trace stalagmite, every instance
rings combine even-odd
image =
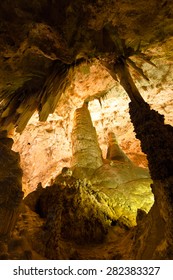
[[[108,135],[108,148],[106,158],[110,160],[116,160],[124,162],[130,162],[130,160],[126,155],[120,148],[116,139],[116,137],[114,133],[115,132],[109,132]]]
[[[96,131],[92,123],[90,113],[87,107],[87,104],[83,103],[85,104],[80,108],[78,108],[75,112],[74,119],[74,123],[72,133],[72,164],[71,162],[72,167],[79,167],[95,169],[99,168],[103,163],[102,157],[102,153],[98,143]]]

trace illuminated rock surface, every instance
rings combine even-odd
[[[96,131],[92,123],[91,116],[86,104],[83,105],[83,106],[75,111],[74,117],[74,121],[72,133],[72,160],[71,165],[73,168],[77,167],[81,167],[93,169],[98,169],[102,164],[103,166],[102,153],[98,143]]]
[[[109,88],[114,85],[114,89],[110,90],[107,96],[102,102],[102,108],[97,100],[89,102],[89,108],[95,129],[97,133],[99,145],[102,151],[103,157],[106,158],[108,143],[108,133],[111,131],[115,133],[118,142],[120,146],[130,159],[139,166],[144,167],[148,166],[147,160],[145,154],[141,152],[140,141],[135,138],[134,129],[129,117],[128,98],[124,92],[112,78],[108,76],[105,70],[99,69],[97,64],[90,67],[90,73],[83,75],[80,69],[76,72],[74,88],[67,91],[66,95],[60,99],[56,112],[48,117],[48,121],[44,123],[38,121],[38,117],[34,116],[29,123],[22,135],[14,135],[15,142],[13,146],[14,150],[20,152],[21,158],[21,164],[23,168],[24,176],[23,180],[25,193],[34,190],[40,181],[45,186],[50,183],[51,178],[56,176],[64,166],[70,166],[72,153],[71,148],[71,136],[73,121],[74,111],[78,108],[82,106],[83,102],[89,95],[96,94],[99,90],[102,91],[104,87]],[[173,111],[171,83],[173,70],[171,65],[166,65],[160,57],[155,63],[159,66],[156,69],[151,66],[145,66],[150,79],[150,83],[141,80],[138,85],[142,95],[152,108],[158,111],[165,116],[165,122],[172,125],[172,111]],[[162,80],[162,88],[159,87],[160,80]],[[103,78],[104,82],[101,79],[99,82],[99,75]],[[45,167],[44,161],[47,163]],[[158,76],[156,78],[156,71]]]
[[[5,240],[0,238],[1,259],[42,259],[46,258],[81,259],[173,259],[172,190],[172,137],[172,127],[165,124],[172,125],[173,51],[173,1],[169,0],[132,1],[97,1],[93,3],[86,1],[35,1],[11,0],[0,2],[0,41],[1,45],[0,56],[0,130],[7,129],[14,140],[13,150],[20,153],[23,175],[23,190],[26,195],[37,188],[39,181],[45,187],[59,180],[57,193],[63,203],[59,205],[52,203],[56,212],[53,219],[50,212],[44,219],[23,205],[18,222],[12,236]],[[88,189],[85,181],[76,182],[76,178],[62,179],[59,174],[63,167],[70,167],[73,155],[71,139],[74,111],[87,102],[103,158],[99,155],[97,161],[92,162],[92,166],[98,168],[92,173],[76,169],[74,175],[81,177],[85,174],[90,177],[92,187]],[[8,224],[2,218],[1,233],[7,233],[13,228],[17,215],[11,212],[16,212],[22,198],[21,185],[21,173],[18,156],[10,150],[11,140],[6,140],[6,149],[3,142],[1,146],[2,161],[0,173],[2,177],[1,188],[1,213],[4,218],[4,212],[8,217]],[[155,67],[139,56],[129,56],[132,60],[129,69],[142,96],[152,109],[164,115],[165,123],[161,116],[136,105],[134,101],[130,104],[130,115],[128,104],[130,99],[117,81],[111,77],[104,66],[107,62],[129,59],[122,47],[124,43],[129,55],[138,49],[155,63]],[[120,147],[130,160],[126,162],[118,161],[107,151],[111,141],[108,136],[110,132],[114,133]],[[153,196],[149,188],[150,180],[147,173],[138,167],[149,167],[153,182],[152,191],[155,198],[155,203],[147,215],[142,210],[148,211],[153,201]],[[44,190],[51,195],[47,189],[40,188],[40,193],[30,197],[34,211],[39,211],[34,206]],[[80,208],[74,207],[71,211],[63,206],[65,201],[71,204],[80,198]],[[73,235],[60,235],[60,223],[64,233],[70,223]],[[81,236],[75,219],[76,212],[83,229]],[[136,227],[128,229],[125,227],[134,224],[137,208],[141,209],[138,213]],[[75,243],[78,237],[81,241],[87,237],[88,245]],[[65,218],[61,223],[54,218],[60,216],[63,209]],[[92,220],[87,225],[88,235],[85,234],[87,216]],[[76,184],[84,186],[78,193]],[[75,185],[71,189],[66,187],[69,183]],[[13,132],[14,126],[22,135]],[[87,166],[91,162],[89,158],[84,162]],[[91,205],[95,212],[87,212]],[[46,204],[43,196],[41,206]],[[135,70],[133,61],[139,66]],[[83,209],[83,217],[78,209]],[[49,243],[49,248],[45,247],[45,242]],[[98,191],[99,199],[95,198]],[[45,205],[42,210],[42,215],[45,210]],[[98,201],[102,199],[103,205]],[[47,230],[42,226],[46,224]],[[56,244],[56,250],[52,251]]]

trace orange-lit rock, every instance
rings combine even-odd
[[[19,133],[26,127],[22,135],[13,134],[14,142],[13,149],[21,155],[21,166],[24,172],[23,181],[23,188],[25,195],[35,189],[40,181],[44,185],[41,191],[49,193],[48,198],[40,200],[44,210],[51,208],[48,217],[43,219],[26,207],[20,209],[21,213],[13,235],[0,243],[1,259],[59,258],[64,259],[173,259],[172,190],[172,128],[166,124],[172,125],[173,53],[173,0],[165,0],[115,1],[66,0],[62,1],[31,1],[15,0],[0,2],[0,128],[10,131],[15,127]],[[72,176],[65,182],[62,174],[58,175],[64,166],[69,167],[73,156],[71,138],[74,112],[86,102],[98,137],[98,145],[101,149],[100,153],[103,157],[103,165],[90,174],[93,188],[86,191],[84,183]],[[21,180],[19,184],[19,194],[15,179],[20,169],[18,162],[11,161],[10,172],[8,166],[12,154],[11,150],[4,155],[5,148],[3,142],[1,174],[3,178],[1,197],[2,204],[9,202],[5,210],[1,211],[2,220],[1,229],[6,234],[13,228],[15,220],[10,207],[21,199]],[[142,97],[150,106],[155,111],[143,110],[145,106],[136,106],[131,86],[125,89],[132,98],[130,117],[128,104],[130,100],[117,80],[117,73],[122,85],[127,85],[128,77],[122,69],[131,72],[134,81]],[[130,162],[118,162],[113,159],[106,159],[108,150],[112,149],[108,135],[110,131],[115,134],[120,147],[130,160]],[[154,205],[146,216],[153,201],[153,195],[149,186],[148,173],[140,167],[149,167],[153,182],[152,190],[155,198]],[[95,244],[80,247],[76,240],[81,238],[85,241],[85,237],[90,242],[93,236]],[[53,197],[52,187],[45,189],[45,186],[61,181],[57,188],[58,197]],[[75,181],[79,182],[71,192],[67,185]],[[91,163],[95,167],[101,165],[100,154],[99,161]],[[162,117],[157,116],[156,110],[165,116],[165,124]],[[129,230],[125,227],[134,226],[137,212],[137,225]],[[74,239],[70,240],[70,224]],[[38,115],[42,121],[48,119],[45,123],[38,122]],[[96,245],[97,239],[102,240],[100,246]],[[140,145],[147,155],[148,161],[142,152]],[[108,230],[103,226],[109,220]],[[11,140],[5,140],[6,144],[12,144]],[[160,118],[163,122],[156,122]],[[136,140],[135,133],[140,140]],[[64,218],[60,224],[60,218]],[[109,74],[104,67],[108,68]],[[9,189],[9,178],[11,184]],[[55,211],[53,216],[51,210]],[[4,217],[8,218],[6,223]],[[131,120],[135,127],[135,132]]]
[[[32,117],[27,127],[21,135],[15,134],[13,149],[20,152],[22,167],[24,171],[24,175],[23,179],[25,192],[27,193],[31,190],[34,190],[40,181],[45,185],[50,183],[51,177],[55,178],[64,166],[70,166],[71,158],[72,154],[71,149],[71,137],[74,111],[81,106],[86,99],[90,100],[88,107],[91,114],[92,121],[97,133],[99,145],[102,151],[103,157],[106,158],[108,144],[108,140],[107,136],[109,131],[113,131],[120,146],[130,159],[139,166],[143,167],[147,167],[147,160],[145,154],[141,151],[139,139],[137,140],[133,131],[133,126],[130,121],[128,105],[129,100],[126,94],[118,84],[107,74],[106,70],[96,62],[96,63],[89,67],[86,63],[87,70],[83,70],[82,66],[76,69],[76,73],[72,85],[69,89],[61,98],[55,113],[49,116],[47,122],[42,123],[38,121],[37,114]],[[164,114],[166,123],[172,124],[172,92],[171,88],[172,74],[172,66],[168,61],[166,65],[163,60],[158,58],[154,61],[157,66],[157,68],[143,64],[150,79],[150,83],[140,80],[137,84],[144,99],[150,104],[152,108]],[[105,90],[109,90],[107,96],[101,101],[102,107],[97,98],[97,94]],[[157,50],[153,50],[154,54],[157,55]],[[46,162],[46,167],[43,163]]]

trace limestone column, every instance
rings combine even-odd
[[[148,163],[151,177],[153,180],[152,190],[154,195],[155,200],[154,204],[146,218],[146,219],[139,224],[138,231],[138,236],[135,237],[142,241],[139,241],[137,247],[137,255],[133,258],[144,259],[172,259],[173,245],[173,167],[173,126],[164,123],[164,116],[160,114],[156,111],[150,108],[149,104],[145,103],[141,103],[140,109],[134,101],[129,104],[131,120],[134,126],[134,130],[137,138],[141,141],[141,147],[143,152],[147,154]],[[147,229],[142,237],[144,231],[142,228]],[[148,244],[152,244],[151,249]]]
[[[82,106],[82,107],[77,109],[74,114],[74,121],[72,133],[71,137],[72,139],[72,167],[80,167],[96,169],[100,167],[103,163],[102,158],[102,154],[101,150],[99,146],[97,137],[96,130],[93,125],[88,107],[86,103]]]

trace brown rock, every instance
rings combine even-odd
[[[1,131],[0,146],[0,155],[1,153],[0,162],[1,167],[0,174],[0,236],[7,235],[12,231],[15,225],[19,212],[19,208],[23,195],[21,178],[22,180],[22,171],[19,164],[19,155],[11,150],[11,145],[6,144],[9,142],[11,143],[11,140],[5,137],[5,133]],[[3,133],[3,138],[2,136]]]

